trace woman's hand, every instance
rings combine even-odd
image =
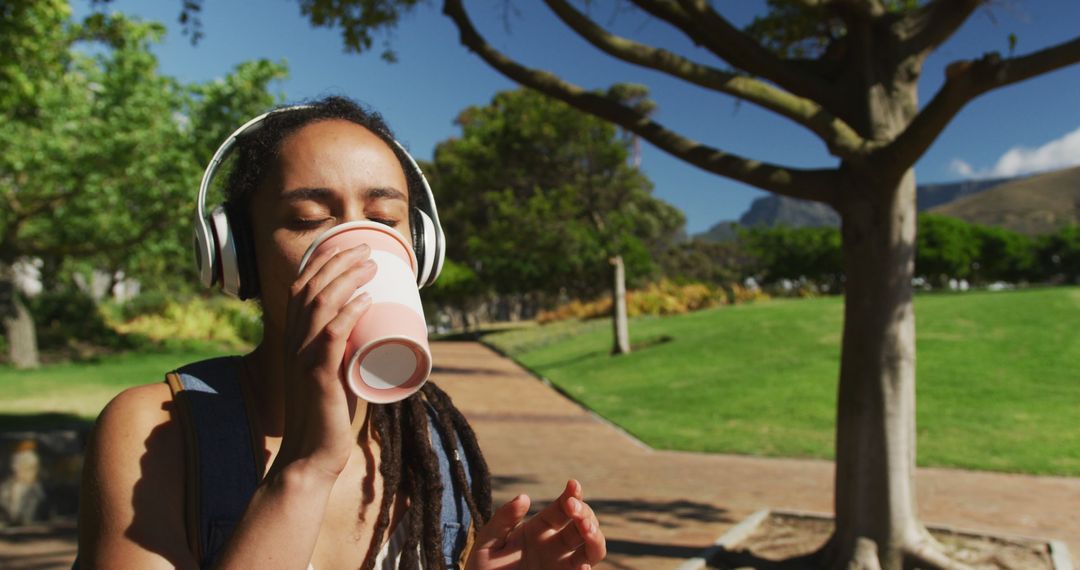
[[[334,251],[311,260],[291,286],[285,326],[285,388],[284,432],[280,451],[274,465],[275,471],[293,463],[301,465],[308,471],[335,479],[343,470],[355,445],[352,421],[357,399],[342,383],[340,373],[347,340],[356,323],[372,302],[366,293],[349,300],[355,291],[374,277],[376,269],[367,244],[345,250]]]
[[[530,507],[530,499],[525,495],[520,495],[497,510],[490,521],[478,531],[476,541],[466,566],[466,570],[538,570],[557,569],[578,570],[589,569],[606,557],[606,543],[597,519],[591,508],[582,499],[582,487],[576,480],[570,480],[561,496],[536,515],[522,522]]]

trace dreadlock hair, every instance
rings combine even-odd
[[[362,570],[373,570],[376,556],[387,532],[394,499],[402,493],[411,503],[400,566],[408,570],[422,567],[429,569],[443,568],[441,510],[444,485],[452,485],[457,495],[464,497],[475,527],[482,526],[492,515],[490,474],[473,430],[447,394],[430,381],[417,393],[402,401],[386,405],[369,404],[371,426],[381,445],[380,470],[384,487],[370,548]],[[275,166],[283,139],[306,125],[323,120],[346,120],[362,126],[385,142],[395,153],[407,178],[410,207],[422,188],[422,183],[403,152],[394,142],[393,134],[380,115],[344,97],[328,97],[291,111],[268,116],[260,127],[237,141],[236,156],[226,185],[226,208],[231,209],[230,220],[248,226],[234,228],[250,237],[250,198]],[[429,431],[429,410],[445,445],[444,454],[451,459],[452,481],[443,481]],[[470,483],[457,450],[460,443],[468,462]],[[240,252],[253,261],[255,251]],[[249,249],[255,240],[246,238]]]
[[[388,529],[389,517],[395,496],[402,491],[412,500],[412,515],[406,519],[408,526],[399,567],[409,570],[417,569],[422,561],[424,568],[443,568],[441,510],[444,485],[453,485],[456,494],[464,497],[474,524],[478,528],[491,518],[492,501],[489,471],[472,428],[448,395],[432,382],[427,382],[420,391],[402,401],[383,405],[369,404],[372,426],[381,443],[381,461],[380,470],[384,484],[382,499],[373,534],[372,545],[362,570],[373,570],[376,554]],[[451,459],[452,481],[442,481],[428,426],[429,407],[435,419],[434,424],[445,445],[443,453]],[[469,469],[468,479],[457,451],[459,444],[465,453]]]

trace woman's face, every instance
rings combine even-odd
[[[289,287],[296,279],[301,260],[308,246],[325,230],[345,222],[367,220],[386,224],[397,229],[411,244],[407,179],[396,156],[388,145],[367,129],[350,121],[324,120],[308,124],[282,140],[276,166],[256,191],[251,202],[252,225],[262,300],[268,332],[283,333]]]

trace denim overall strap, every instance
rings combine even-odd
[[[251,499],[262,474],[255,453],[240,381],[240,357],[221,357],[187,365],[168,375],[185,433],[187,452],[187,514],[189,539],[202,567],[211,567],[224,546]]]
[[[440,478],[443,484],[441,515],[443,538],[443,556],[447,569],[458,569],[461,555],[466,547],[471,517],[464,494],[470,492],[470,489],[460,489],[453,478],[451,461],[461,461],[467,480],[471,488],[472,480],[466,455],[458,436],[456,450],[448,451],[448,444],[436,426],[436,413],[429,403],[428,408],[429,428],[433,450],[439,462]]]

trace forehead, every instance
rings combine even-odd
[[[306,125],[285,138],[280,145],[277,163],[277,169],[283,191],[299,185],[331,188],[343,191],[350,190],[363,190],[376,186],[394,188],[407,194],[407,181],[398,159],[388,144],[366,128],[350,121],[340,120],[323,120]]]

